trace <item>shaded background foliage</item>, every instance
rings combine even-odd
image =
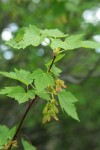
[[[41,100],[38,100],[33,107],[26,118],[20,133],[20,137],[21,136],[29,140],[31,140],[32,144],[36,146],[38,150],[67,150],[65,149],[72,150],[85,150],[83,149],[100,150],[100,116],[99,118],[100,110],[100,49],[90,50],[79,49],[74,51],[67,51],[66,55],[62,61],[58,65],[63,71],[61,78],[65,80],[68,87],[68,90],[75,94],[79,101],[77,104],[78,112],[81,122],[79,123],[73,120],[60,111],[59,116],[59,122],[53,121],[45,125],[41,124],[42,116],[42,110],[45,102]],[[85,39],[93,39],[100,43],[100,5],[99,0],[83,0],[85,1],[79,0],[25,0],[0,0],[0,31],[1,35],[0,40],[0,70],[7,71],[11,71],[14,67],[19,68],[28,69],[32,71],[38,67],[45,68],[44,64],[48,62],[51,58],[52,54],[48,46],[44,46],[43,43],[37,48],[33,47],[29,47],[24,50],[17,50],[10,48],[5,45],[5,41],[14,36],[19,28],[31,24],[35,25],[43,29],[46,28],[58,28],[64,32],[70,34],[85,33]],[[17,102],[9,98],[0,96],[0,124],[5,124],[10,127],[14,126],[20,119],[26,109],[27,104],[22,104],[19,106]],[[14,85],[17,83],[10,80],[6,79],[0,76],[0,88],[1,88],[7,85]]]

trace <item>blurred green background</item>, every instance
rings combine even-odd
[[[63,71],[60,78],[64,79],[68,87],[68,90],[72,92],[79,100],[77,104],[76,104],[80,122],[74,120],[65,114],[60,111],[59,116],[59,122],[52,121],[44,126],[42,123],[42,110],[46,102],[42,100],[37,101],[29,113],[21,129],[19,137],[23,137],[26,139],[31,140],[32,144],[37,147],[37,150],[100,150],[100,49],[88,50],[90,49],[77,49],[74,51],[67,51],[64,58],[57,66],[61,68]],[[100,42],[100,0],[34,0],[0,0],[0,66],[0,70],[5,71],[11,71],[15,68],[22,68],[31,71],[39,67],[45,69],[45,64],[52,58],[52,53],[49,48],[42,43],[38,48],[29,47],[24,50],[17,50],[7,47],[5,44],[6,41],[14,37],[19,28],[31,24],[35,25],[43,29],[47,28],[49,29],[53,28],[57,28],[64,32],[68,34],[72,34],[85,33],[85,39],[91,39]],[[19,106],[17,102],[9,98],[4,96],[0,96],[0,124],[5,124],[10,128],[16,124],[20,119],[27,107],[27,104],[22,104]],[[0,76],[0,89],[5,86],[14,85],[17,83],[9,79]]]

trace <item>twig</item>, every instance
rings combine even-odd
[[[12,146],[12,142],[16,140],[17,137],[21,127],[30,109],[38,97],[36,94],[35,97],[30,104],[24,114],[22,118],[16,131],[11,141],[12,141],[10,146],[9,146],[8,150],[11,150]],[[49,73],[51,69],[55,60],[56,56],[57,55],[53,55],[53,58],[50,66],[48,70]]]
[[[49,73],[51,69],[56,58],[56,56],[57,55],[53,54],[53,58],[50,66],[48,70]]]
[[[12,139],[12,141],[16,140],[18,134],[24,120],[31,107],[35,101],[38,97],[37,94],[30,104],[25,112],[23,116],[17,129]],[[8,149],[9,150],[11,150],[12,146],[12,143]]]

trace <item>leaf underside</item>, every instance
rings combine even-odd
[[[63,50],[73,50],[81,47],[85,48],[89,48],[93,49],[96,48],[100,48],[100,43],[99,43],[92,41],[88,41],[88,40],[86,41],[82,40],[82,39],[84,35],[85,34],[80,34],[68,36],[70,35],[66,34],[65,34],[58,29],[46,29],[42,30],[33,25],[29,25],[29,27],[25,27],[20,29],[16,37],[7,42],[7,46],[8,45],[12,47],[18,49],[22,49],[20,48],[24,49],[28,46],[30,45],[35,46],[39,46],[45,38],[49,38],[50,40],[50,44],[49,44],[51,48],[51,49],[55,50],[53,49],[59,48]]]

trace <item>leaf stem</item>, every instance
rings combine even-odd
[[[30,104],[26,110],[19,124],[18,128],[17,128],[15,133],[11,141],[12,141],[10,146],[9,146],[8,150],[11,150],[12,146],[12,142],[16,140],[17,136],[24,121],[30,109],[38,97],[36,94],[35,97]],[[57,55],[53,54],[53,58],[50,66],[48,70],[49,73],[51,69],[55,60],[56,56]]]
[[[49,67],[48,71],[49,73],[53,65],[56,58],[56,56],[57,55],[53,54],[53,58],[50,66]]]

